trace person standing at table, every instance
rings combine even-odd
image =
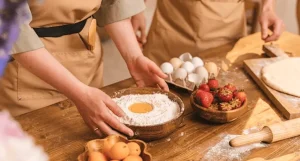
[[[236,41],[240,38],[246,36],[246,22],[244,4],[243,0],[158,0],[156,9],[150,30],[148,35],[147,42],[144,46],[143,54],[158,64],[169,61],[172,57],[176,57],[185,52],[189,52],[193,55],[195,55],[202,51],[232,42]],[[278,39],[283,30],[283,22],[276,15],[273,8],[273,0],[262,0],[262,12],[260,18],[260,22],[262,30],[262,39],[267,42],[274,41]],[[271,29],[272,34],[268,36],[268,29]],[[139,28],[137,25],[133,28]]]
[[[21,28],[21,32],[19,38],[15,44],[12,53],[13,60],[8,65],[2,79],[0,81],[0,109],[6,108],[14,115],[18,115],[57,103],[68,98],[73,101],[87,125],[99,135],[108,134],[113,134],[119,131],[128,135],[133,135],[133,131],[118,121],[110,114],[109,110],[120,116],[124,116],[124,112],[113,102],[111,98],[99,89],[102,85],[103,61],[102,50],[98,36],[96,33],[96,19],[99,26],[104,26],[126,62],[132,76],[138,86],[159,86],[166,91],[169,88],[162,78],[166,77],[154,63],[144,56],[138,44],[130,21],[130,17],[143,11],[145,7],[143,0],[101,0],[78,1],[68,0],[43,0],[42,2],[35,0],[29,0],[27,6],[32,14],[32,19],[30,23],[24,24]],[[112,69],[109,73],[119,69]]]

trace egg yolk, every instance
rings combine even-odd
[[[147,103],[136,103],[132,104],[129,108],[129,110],[135,113],[145,113],[149,112],[153,110],[153,106],[151,104]]]

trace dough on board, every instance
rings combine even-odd
[[[300,97],[300,58],[288,58],[276,62],[266,66],[262,69],[262,78],[265,83],[270,87],[280,92],[281,92],[295,96]]]

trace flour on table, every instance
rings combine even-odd
[[[300,76],[300,58],[288,58],[276,62],[266,66],[262,69],[262,80],[270,87],[280,92],[281,92],[295,96],[300,97],[300,82],[299,84]]]
[[[204,156],[201,161],[242,161],[250,154],[253,149],[266,147],[267,145],[268,144],[260,143],[256,143],[249,145],[238,147],[231,147],[229,144],[230,140],[231,140],[239,135],[226,135],[221,141],[214,146],[210,148],[210,149]]]
[[[128,116],[120,118],[113,114],[119,121],[125,124],[133,125],[138,126],[155,125],[167,122],[177,117],[180,113],[180,109],[179,104],[169,99],[167,95],[156,93],[158,94],[150,94],[136,95],[130,94],[132,95],[126,95],[119,98],[113,98],[113,99],[117,104],[125,113]],[[130,105],[135,104],[136,103],[147,103],[152,105],[153,106],[153,110],[147,113],[135,113],[129,110]]]

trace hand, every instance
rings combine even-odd
[[[146,42],[146,22],[144,14],[144,12],[142,12],[138,14],[133,16],[131,19],[131,21],[133,28],[134,32],[136,35],[138,41],[140,45],[141,48]]]
[[[162,89],[166,91],[169,91],[168,85],[166,83],[163,78],[165,78],[168,76],[164,74],[156,64],[144,56],[142,55],[137,57],[131,61],[133,62],[128,63],[128,66],[130,73],[135,81],[138,87],[152,86],[153,87],[157,86],[157,85]]]
[[[284,24],[282,20],[276,16],[276,15],[273,10],[268,9],[264,11],[262,11],[260,18],[260,23],[262,32],[262,40],[264,40],[266,42],[274,41],[278,40],[284,29]],[[268,29],[269,29],[273,32],[272,35],[269,35],[268,33]]]
[[[112,129],[115,129],[127,135],[132,136],[134,135],[133,131],[117,120],[109,111],[110,110],[116,115],[122,118],[125,114],[124,113],[110,97],[100,90],[92,87],[87,86],[85,91],[82,97],[78,100],[73,100],[77,108],[83,119],[90,128],[97,134],[101,137],[103,137],[105,133],[107,135],[114,134],[118,134],[118,132]],[[98,128],[98,130],[94,129]]]

